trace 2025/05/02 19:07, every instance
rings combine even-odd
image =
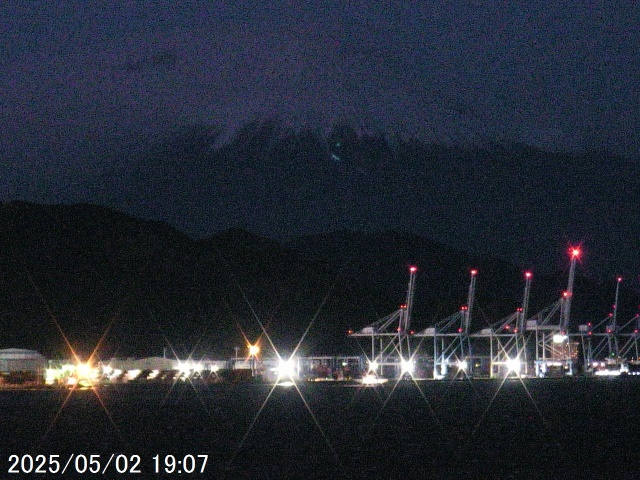
[[[139,455],[112,454],[108,457],[97,454],[71,454],[65,459],[58,455],[33,455],[29,454],[19,455],[9,455],[7,474],[58,474],[62,475],[73,472],[79,474],[104,474],[108,472],[116,472],[120,474],[139,474],[143,473],[141,466],[142,460]],[[204,473],[208,458],[208,454],[188,454],[181,456],[169,454],[158,454],[152,457],[152,465],[153,473],[178,474]]]

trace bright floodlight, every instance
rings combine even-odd
[[[461,360],[457,362],[457,366],[459,370],[463,370],[466,371],[468,367],[468,362],[465,360]]]
[[[89,380],[96,378],[98,374],[96,369],[91,366],[90,364],[86,363],[79,363],[76,368],[76,372],[78,379],[82,379]]]
[[[520,372],[521,364],[520,359],[516,358],[511,359],[511,358],[506,361],[506,365],[508,370],[508,372],[513,372],[518,373]]]
[[[554,334],[552,338],[553,343],[558,344],[562,343],[568,340],[568,336],[567,335],[559,334]]]
[[[278,379],[284,378],[288,378],[290,379],[295,377],[296,371],[296,364],[294,358],[287,359],[280,359],[279,363],[278,374]]]
[[[260,351],[260,347],[257,345],[249,345],[249,355],[253,357],[257,356],[258,355]]]
[[[375,385],[379,383],[378,378],[374,375],[368,374],[363,377],[362,381],[364,385]]]
[[[203,370],[203,367],[201,363],[194,362],[190,360],[186,360],[188,361],[178,363],[178,369],[179,373],[188,375],[192,372],[199,372]]]
[[[402,359],[401,362],[401,366],[402,374],[407,373],[412,374],[414,370],[414,364],[412,360],[406,360]]]
[[[369,364],[369,371],[378,371],[376,370],[380,367],[379,366],[378,362],[374,361],[370,361]]]

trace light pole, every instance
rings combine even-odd
[[[250,344],[248,348],[249,352],[249,357],[251,370],[252,372],[252,376],[255,377],[257,369],[256,360],[257,362],[257,355],[259,354],[260,350],[259,346],[256,344],[257,345],[252,345]]]

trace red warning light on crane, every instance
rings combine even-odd
[[[528,271],[526,272],[525,273],[525,277],[528,279],[532,277],[532,273]]]
[[[576,258],[580,256],[581,252],[580,248],[576,247],[572,247],[571,249],[570,247],[570,255],[574,258]]]
[[[415,266],[410,266],[409,270],[410,270],[411,273],[415,273],[417,271],[417,267]]]
[[[478,271],[476,269],[472,269],[470,273],[471,273],[472,277],[473,276],[477,275]]]

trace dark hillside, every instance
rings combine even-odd
[[[270,348],[263,327],[280,353],[292,352],[302,337],[301,354],[353,353],[359,349],[345,334],[348,328],[360,328],[395,310],[405,300],[409,265],[418,265],[413,327],[421,329],[456,311],[466,300],[470,268],[479,269],[473,330],[477,330],[513,311],[521,303],[523,268],[494,258],[464,252],[413,234],[392,231],[379,234],[343,231],[293,239],[285,244],[237,228],[197,241],[163,223],[144,221],[111,209],[90,205],[40,205],[18,202],[0,205],[0,348],[16,347],[36,349],[51,357],[69,354],[62,333],[77,351],[86,357],[104,336],[98,352],[99,357],[158,355],[173,348],[177,355],[232,355],[236,345],[245,351],[247,342],[259,341],[265,354]],[[583,275],[579,265],[572,313],[575,324],[605,318],[613,302],[614,281],[598,284]],[[566,285],[567,266],[551,276],[535,275],[531,299],[531,313],[556,300]],[[630,289],[622,288],[618,315],[622,321],[632,317],[640,300]]]

